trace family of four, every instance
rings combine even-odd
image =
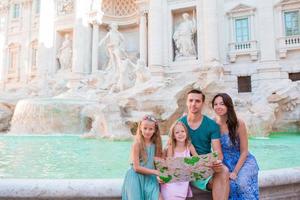
[[[147,115],[139,122],[136,137],[131,151],[132,165],[130,169],[126,173],[122,190],[122,200],[182,200],[192,196],[189,182],[164,183],[158,178],[159,172],[155,169],[154,162],[154,157],[186,157],[210,153],[212,150],[218,152],[218,161],[213,164],[212,168],[214,172],[213,176],[205,180],[191,182],[191,185],[202,190],[212,191],[212,196],[214,200],[254,200],[259,199],[258,176],[258,167],[255,157],[248,152],[248,141],[245,123],[240,119],[236,115],[231,97],[225,93],[220,93],[215,96],[212,101],[212,107],[216,114],[216,118],[213,120],[202,114],[202,109],[205,99],[205,95],[200,91],[195,89],[188,92],[186,106],[187,104],[188,113],[173,124],[170,131],[167,148],[163,152],[161,138],[157,120],[153,116]]]

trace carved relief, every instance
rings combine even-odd
[[[73,13],[74,9],[74,1],[72,0],[59,0],[57,3],[57,15],[65,15]]]

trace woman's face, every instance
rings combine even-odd
[[[213,107],[216,114],[220,116],[223,116],[227,114],[227,108],[224,103],[223,100],[224,99],[220,96],[219,96],[215,99],[214,103],[214,107]]]
[[[144,135],[145,140],[151,140],[151,139],[155,132],[155,122],[154,122],[147,120],[143,120],[141,123],[141,130],[143,137]]]
[[[177,124],[174,128],[174,136],[176,141],[179,142],[185,142],[187,138],[187,134],[184,128],[181,124]]]

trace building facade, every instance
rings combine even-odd
[[[12,83],[28,83],[34,77],[41,76],[46,73],[54,76],[61,68],[68,68],[72,73],[87,74],[92,74],[104,69],[108,61],[105,49],[98,44],[107,33],[109,24],[116,23],[120,31],[125,37],[125,49],[134,60],[141,58],[154,73],[161,74],[175,73],[213,65],[215,62],[224,67],[224,77],[229,86],[235,88],[238,93],[248,94],[256,90],[261,82],[285,79],[299,80],[300,76],[300,0],[275,0],[253,1],[241,0],[237,1],[227,0],[97,0],[2,0],[0,4],[0,71],[0,82],[5,85]],[[195,55],[182,59],[176,59],[176,43],[173,36],[176,28],[181,22],[183,13],[188,14],[188,18],[195,24],[195,30],[193,34],[193,40],[195,47]],[[64,67],[59,57],[62,50],[66,35],[68,35],[70,53],[64,57],[68,67]]]

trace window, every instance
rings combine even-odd
[[[15,19],[20,17],[20,4],[14,4],[12,8],[13,8],[13,14],[12,12],[13,16],[11,16]]]
[[[299,11],[289,11],[291,12],[286,12],[284,13],[285,29],[286,36],[298,35],[300,34],[299,27]]]
[[[248,16],[247,18],[235,19],[235,26],[236,38],[236,42],[244,42],[249,41],[250,37],[249,39],[249,23]]]
[[[12,50],[9,55],[9,73],[14,73],[17,67],[17,52],[13,50]]]
[[[32,66],[35,70],[36,69],[37,61],[37,50],[38,49],[34,48],[32,50]]]
[[[251,86],[251,76],[241,76],[239,77],[238,78],[238,92],[241,93],[246,92],[250,92],[252,91]]]
[[[35,7],[35,13],[38,14],[40,13],[40,2],[41,4],[40,0],[36,0]]]
[[[293,81],[299,81],[300,79],[300,72],[296,72],[298,73],[289,73],[289,79]]]

